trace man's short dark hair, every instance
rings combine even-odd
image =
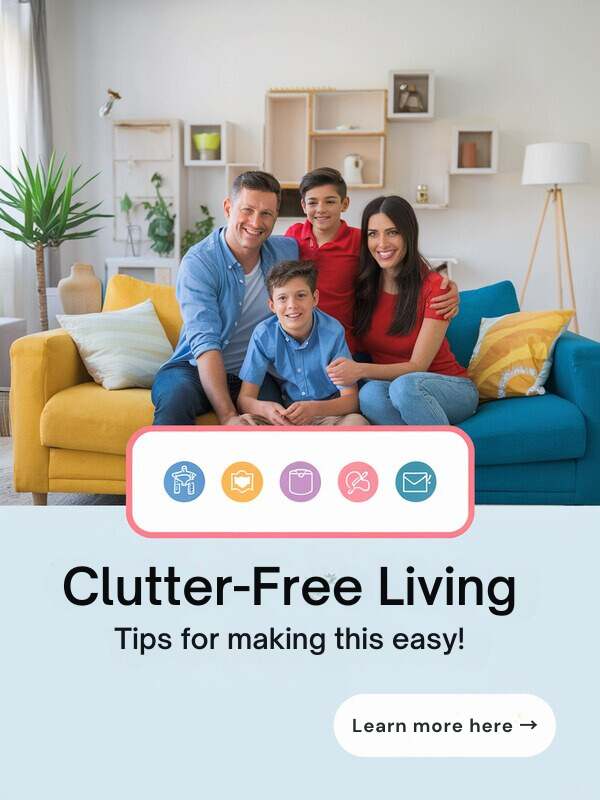
[[[306,193],[310,190],[314,188],[326,185],[332,185],[343,201],[347,195],[347,185],[340,172],[336,169],[329,167],[321,167],[313,170],[305,174],[301,181],[299,189],[302,198],[304,199]]]
[[[279,181],[271,174],[261,171],[246,171],[237,176],[233,183],[231,190],[231,196],[232,200],[236,199],[242,189],[246,189],[274,193],[277,198],[277,208],[279,208],[281,200],[281,187]]]
[[[269,295],[272,299],[274,289],[284,286],[291,280],[295,278],[300,278],[306,281],[312,293],[315,292],[317,284],[317,272],[313,262],[306,260],[302,261],[294,260],[290,260],[281,262],[272,267],[267,277],[266,283]]]

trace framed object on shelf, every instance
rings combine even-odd
[[[229,121],[219,123],[185,123],[184,146],[185,165],[196,167],[223,167],[232,160],[233,138],[234,127]]]
[[[451,174],[493,174],[498,172],[498,128],[477,125],[453,127],[451,143]]]
[[[425,120],[434,118],[435,86],[434,72],[427,70],[394,70],[389,72],[388,93],[388,111],[387,116],[389,120]]]

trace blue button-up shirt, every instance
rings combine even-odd
[[[267,371],[282,383],[282,390],[291,402],[306,400],[323,400],[335,395],[340,388],[333,383],[327,374],[326,368],[336,357],[352,358],[345,339],[344,328],[336,319],[317,309],[313,310],[313,328],[305,341],[299,342],[286,332],[279,323],[277,317],[272,316],[259,324],[254,331],[239,376],[242,380],[261,386]]]
[[[193,365],[204,352],[212,350],[221,350],[226,347],[240,318],[245,290],[244,271],[225,241],[225,227],[215,231],[188,251],[182,260],[177,276],[176,293],[183,320],[183,324],[179,340],[170,361],[189,360]],[[272,236],[262,245],[260,253],[260,266],[264,277],[277,262],[298,259],[298,246],[295,240],[285,236]],[[265,305],[265,319],[271,313]]]

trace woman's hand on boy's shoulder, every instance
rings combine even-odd
[[[328,366],[326,370],[329,377],[336,386],[350,386],[356,383],[363,377],[363,369],[364,365],[347,358],[335,358]]]
[[[438,295],[430,301],[429,305],[443,320],[450,320],[457,316],[459,312],[460,299],[457,284],[446,276],[441,276],[440,290],[446,290],[444,294]]]

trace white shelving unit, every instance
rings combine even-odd
[[[264,151],[265,169],[277,176],[284,190],[297,188],[301,178],[307,171],[323,166],[335,167],[343,173],[344,158],[356,153],[363,159],[363,182],[351,187],[369,189],[383,187],[385,180],[386,90],[358,90],[308,89],[295,91],[272,91],[267,93],[266,104]]]
[[[450,170],[451,174],[473,175],[494,174],[498,172],[498,128],[475,124],[457,126],[452,129],[451,146],[451,165]],[[463,167],[463,146],[466,144],[474,145],[476,150],[476,166]]]
[[[435,79],[434,72],[430,70],[391,70],[388,76],[388,102],[387,119],[392,120],[415,121],[433,119],[435,111]],[[400,107],[402,90],[400,88],[404,83],[409,87],[414,86],[423,101],[425,111],[421,112],[400,111]]]
[[[181,165],[181,121],[176,119],[130,119],[114,121],[113,126],[113,173],[114,241],[125,242],[127,238],[127,219],[120,209],[120,201],[126,192],[134,205],[130,213],[131,223],[140,226],[142,233],[142,250],[149,251],[147,233],[148,224],[145,219],[146,213],[142,205],[144,201],[154,202],[156,198],[151,178],[154,173],[159,173],[164,180],[160,190],[165,202],[173,204],[171,210],[175,217],[175,234],[174,253],[179,254],[181,231],[185,214],[183,199],[185,191],[185,177]]]
[[[186,123],[184,138],[184,162],[186,167],[225,167],[227,163],[233,160],[234,128],[232,123],[226,121],[218,123]],[[220,137],[220,144],[216,159],[208,160],[202,160],[194,142],[194,135],[202,133],[218,133]]]

